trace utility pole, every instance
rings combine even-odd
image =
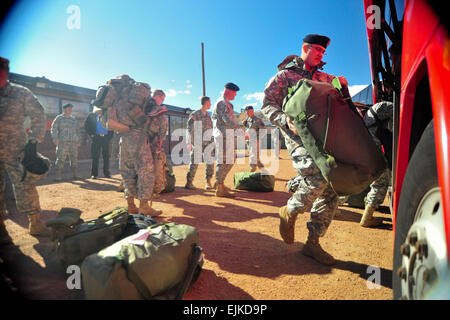
[[[203,87],[203,96],[206,96],[205,83],[205,75],[204,58],[204,44],[202,41],[201,45],[202,51],[202,71]]]

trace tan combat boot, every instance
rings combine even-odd
[[[149,205],[148,201],[149,202],[148,200],[141,200],[140,202],[140,206],[138,211],[141,215],[142,214],[150,216],[158,216],[162,214],[163,213],[162,210],[158,210],[151,208],[152,202],[151,200]]]
[[[361,219],[360,224],[363,227],[369,228],[370,227],[375,227],[383,225],[383,220],[380,218],[373,217],[374,212],[375,210],[376,209],[370,206],[366,206],[365,210]]]
[[[62,181],[62,169],[56,169],[56,175],[54,179],[54,181],[58,182]]]
[[[29,223],[29,234],[35,236],[50,236],[50,229],[49,229],[44,225],[40,219],[40,213],[36,213],[34,214],[28,215]]]
[[[191,181],[187,181],[187,184],[186,182],[185,188],[190,190],[194,190],[196,189],[192,182]]]
[[[211,178],[207,178],[206,181],[205,189],[208,190],[210,190],[215,189],[211,182]]]
[[[296,219],[298,214],[294,213],[289,213],[287,206],[284,206],[279,209],[280,224],[279,227],[280,236],[281,235],[284,242],[288,244],[292,244],[294,242],[295,234],[295,225]]]
[[[134,197],[129,197],[125,200],[127,200],[128,208],[128,213],[130,214],[134,214],[138,213],[138,209],[135,204],[134,199]]]
[[[324,265],[330,266],[336,264],[336,260],[329,254],[322,249],[319,243],[319,239],[318,237],[309,235],[307,241],[303,247],[301,251],[302,254],[306,256],[310,257],[314,259],[318,262]]]
[[[10,236],[9,235],[3,220],[4,219],[0,218],[0,245],[4,245],[12,243],[12,240]]]
[[[231,193],[229,189],[225,187],[224,183],[218,183],[217,186],[216,193],[215,191],[215,196],[220,197],[234,198],[235,197],[234,193]]]
[[[120,192],[124,192],[124,188],[123,179],[120,183],[120,185],[118,187],[118,191]]]

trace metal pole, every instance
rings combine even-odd
[[[205,85],[205,75],[204,58],[204,44],[202,41],[201,45],[202,49],[202,69],[203,85],[203,96],[207,95],[206,94]]]

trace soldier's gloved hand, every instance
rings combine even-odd
[[[293,124],[292,120],[291,119],[287,119],[287,124],[289,128],[295,135],[299,135],[297,130]]]

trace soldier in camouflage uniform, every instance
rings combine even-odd
[[[322,175],[319,169],[305,148],[292,122],[282,110],[282,103],[284,98],[288,93],[288,88],[295,86],[298,81],[304,78],[316,81],[331,83],[334,76],[320,71],[325,63],[321,61],[330,39],[320,35],[307,35],[303,40],[301,57],[293,55],[287,57],[278,67],[279,71],[267,84],[264,92],[265,96],[263,102],[262,111],[266,118],[281,129],[290,156],[293,162],[293,166],[302,177],[300,185],[288,201],[286,206],[281,207],[279,211],[280,219],[280,233],[284,241],[290,244],[294,242],[295,232],[295,222],[298,214],[307,211],[311,211],[311,217],[307,224],[309,232],[307,241],[302,249],[302,253],[313,258],[322,264],[329,265],[335,264],[335,259],[321,248],[319,240],[325,233],[333,219],[338,202],[338,196]],[[344,77],[339,77],[344,92],[348,96],[348,84]]]
[[[261,168],[265,167],[260,160],[260,129],[267,129],[263,121],[254,114],[253,106],[246,106],[245,110],[247,114],[247,118],[243,122],[243,126],[248,130],[246,130],[249,134],[249,145],[248,143],[250,166],[250,171],[252,172],[256,171],[257,167]]]
[[[152,201],[155,182],[154,160],[152,150],[153,135],[160,131],[161,126],[148,118],[145,124],[130,128],[130,131],[122,133],[120,141],[120,155],[119,168],[121,173],[125,191],[124,195],[127,200],[129,213],[139,213],[151,216],[157,216],[162,214],[161,210],[152,209]],[[165,95],[163,92],[155,98],[156,102],[160,99],[164,100]],[[139,208],[137,208],[134,202],[135,197],[140,200]],[[150,98],[151,104],[155,104],[154,98]]]
[[[0,243],[6,243],[12,241],[7,233],[3,220],[6,215],[6,207],[4,201],[3,190],[4,180],[3,182],[4,170],[6,170],[11,180],[18,210],[22,213],[27,215],[29,220],[29,233],[32,235],[38,235],[49,236],[49,231],[43,224],[40,219],[41,212],[38,193],[33,179],[31,175],[27,175],[22,182],[24,170],[20,160],[24,157],[23,150],[28,142],[37,143],[42,141],[45,135],[46,129],[46,120],[44,109],[33,94],[26,88],[19,85],[13,84],[8,81],[9,63],[7,59],[0,57],[0,173],[0,211]],[[30,131],[28,135],[25,131],[24,124],[26,116],[30,118]]]
[[[56,147],[56,160],[55,164],[56,170],[56,176],[55,181],[62,181],[62,170],[64,166],[66,158],[69,157],[71,169],[72,169],[74,179],[79,179],[78,174],[78,148],[80,145],[80,137],[78,121],[72,114],[73,105],[69,103],[63,106],[63,114],[58,115],[54,120],[51,127],[51,135]]]
[[[240,87],[232,83],[227,83],[225,86],[223,95],[216,103],[212,112],[213,130],[213,134],[215,142],[217,154],[216,179],[215,185],[216,189],[215,195],[218,197],[234,197],[234,195],[224,184],[225,178],[232,168],[236,158],[236,147],[235,130],[242,130],[237,121],[233,109],[233,105],[229,102],[234,99]]]
[[[166,180],[166,172],[169,168],[165,165],[167,161],[165,151],[162,146],[168,130],[168,126],[167,109],[162,104],[165,98],[165,93],[160,89],[156,89],[152,95],[153,99],[149,99],[146,108],[146,114],[150,117],[151,123],[148,128],[150,142],[150,146],[152,151],[154,170],[154,178],[155,180],[153,194],[153,199],[160,198],[159,194],[165,189],[167,181]]]
[[[391,181],[391,170],[388,165],[385,172],[376,180],[370,185],[370,190],[365,199],[365,210],[360,222],[360,225],[364,227],[376,227],[383,224],[383,219],[373,217],[374,212],[384,200]],[[380,102],[372,106],[364,115],[363,119],[365,124],[373,138],[377,146],[381,149],[382,144],[377,135],[377,131],[378,125],[382,125],[390,131],[392,132],[393,120],[393,102],[383,101],[385,102]]]
[[[206,184],[205,188],[208,190],[213,189],[211,181],[214,171],[214,139],[212,135],[212,122],[211,117],[207,111],[211,108],[211,102],[209,97],[205,96],[201,98],[201,108],[191,113],[187,123],[187,130],[188,144],[190,147],[190,163],[187,175],[187,180],[185,188],[190,189],[195,189],[193,182],[198,166],[198,163],[202,161],[202,155],[204,155],[206,166],[206,170],[205,174]],[[205,154],[205,149],[212,150],[211,154]],[[196,160],[196,155],[201,156]]]

